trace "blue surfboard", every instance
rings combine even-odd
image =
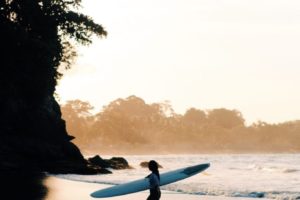
[[[92,197],[97,198],[104,198],[117,196],[124,195],[141,191],[146,190],[150,187],[148,178],[142,178],[144,179],[140,179],[126,183],[99,190],[92,193],[91,194]],[[206,164],[201,164],[193,166],[183,168],[168,172],[160,174],[160,186],[168,184],[187,178],[199,173],[207,169],[210,165],[209,163],[204,163]]]

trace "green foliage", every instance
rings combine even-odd
[[[94,34],[98,36],[104,36],[107,34],[101,25],[95,23],[89,16],[73,11],[80,6],[81,0],[2,0],[0,3],[0,27],[1,33],[0,37],[1,49],[1,66],[0,71],[1,77],[1,91],[5,91],[4,96],[12,98],[23,99],[36,104],[47,96],[52,96],[54,92],[57,81],[62,75],[58,72],[58,67],[63,64],[68,69],[76,55],[73,44],[71,44],[70,38],[80,44],[86,45],[91,43],[91,36]]]

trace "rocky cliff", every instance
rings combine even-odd
[[[59,106],[53,97],[46,97],[43,104],[33,107],[35,108],[30,107],[19,99],[15,101],[6,102],[6,112],[1,111],[0,142],[0,170],[32,170],[45,171],[53,173],[79,173],[83,174],[96,173],[100,170],[87,164],[88,163],[83,157],[80,151],[71,141],[74,137],[67,134],[65,127],[65,123],[63,119],[61,119],[60,107]]]
[[[96,173],[99,169],[90,167],[77,148],[71,141],[73,137],[66,132],[65,123],[61,116],[60,108],[54,98],[55,88],[57,81],[61,76],[57,69],[62,65],[70,67],[73,57],[77,54],[69,40],[76,41],[80,44],[91,44],[91,35],[101,36],[106,34],[102,27],[94,22],[90,17],[74,11],[79,6],[81,1],[23,1],[11,0],[0,2],[0,42],[1,46],[0,61],[0,171],[26,170],[41,171],[46,171],[54,173]]]

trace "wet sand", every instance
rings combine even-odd
[[[48,189],[48,193],[45,199],[48,200],[95,200],[95,198],[90,197],[90,193],[91,193],[102,188],[110,187],[110,185],[99,184],[93,183],[87,183],[67,180],[54,177],[49,177],[43,182]],[[166,191],[162,190],[162,195],[161,200],[253,200],[253,198],[233,197],[229,197],[198,195],[193,195],[185,194],[174,192]],[[146,199],[149,193],[148,191],[143,191],[145,192],[140,192],[116,197],[106,198],[100,198],[104,200],[106,199],[115,200],[141,200]]]

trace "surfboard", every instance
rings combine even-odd
[[[140,179],[126,183],[99,190],[92,193],[90,195],[95,198],[104,198],[117,196],[124,195],[141,191],[149,189],[150,185],[149,184],[149,179],[147,178],[142,178],[144,179]],[[201,172],[207,169],[210,165],[209,163],[204,163],[206,164],[201,164],[183,168],[168,172],[167,172],[160,174],[160,186],[172,183],[192,176]]]

